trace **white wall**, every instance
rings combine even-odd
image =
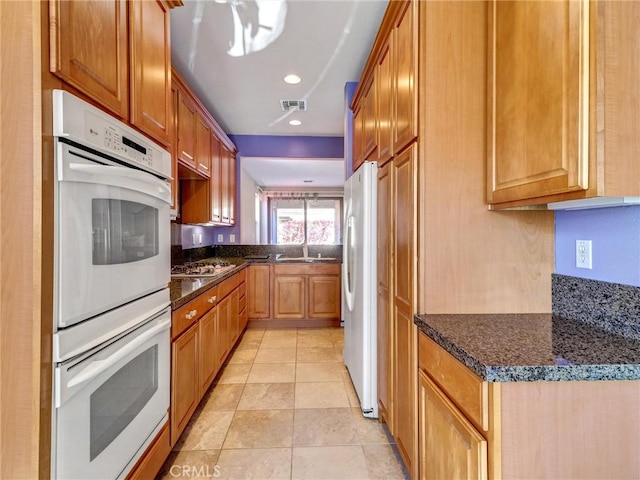
[[[256,239],[255,214],[255,194],[258,186],[251,176],[241,166],[240,170],[241,174],[240,183],[241,208],[240,223],[240,243],[244,245],[255,244],[259,243],[259,239]]]

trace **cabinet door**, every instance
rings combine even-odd
[[[589,2],[585,1],[492,2],[490,10],[489,50],[488,106],[488,202],[495,203],[521,200],[552,194],[588,189],[588,99],[589,53],[588,16]]]
[[[196,170],[196,129],[197,113],[195,105],[189,97],[180,89],[178,92],[178,110],[177,114],[178,124],[178,160],[191,167]]]
[[[51,0],[50,5],[50,38],[51,44],[50,71],[66,82],[85,94],[118,117],[125,119],[128,117],[128,84],[127,27],[127,4],[124,0],[72,1]]]
[[[415,345],[417,341],[413,322],[415,295],[415,270],[416,218],[416,169],[415,154],[416,148],[415,144],[392,160],[392,207],[394,221],[393,236],[393,311],[395,364],[394,385],[394,422],[396,443],[410,473],[414,468],[414,438],[416,434],[414,426],[415,373],[417,368]]]
[[[195,324],[175,341],[172,345],[171,405],[171,444],[174,445],[187,424],[199,402],[199,375],[198,324]]]
[[[340,319],[341,307],[341,298],[340,294],[341,290],[340,276],[308,276],[308,317],[313,318]]]
[[[219,367],[218,360],[216,338],[217,308],[213,308],[199,320],[199,326],[198,334],[199,342],[199,396],[201,397],[211,384],[216,374]]]
[[[230,296],[226,296],[218,305],[218,327],[216,336],[217,338],[217,346],[218,360],[221,366],[223,364],[230,350],[229,348],[230,330]]]
[[[393,328],[391,312],[391,243],[393,226],[391,212],[392,199],[391,194],[391,164],[387,163],[378,170],[377,217],[378,226],[377,251],[377,325],[378,397],[379,411],[382,418],[387,424],[391,434],[395,433],[393,414],[394,367]]]
[[[418,32],[417,25],[417,11],[418,1],[406,2],[406,9],[400,18],[394,31],[394,87],[395,111],[394,132],[394,152],[399,152],[417,136],[417,92],[416,85]]]
[[[420,478],[431,479],[488,479],[488,460],[487,441],[475,428],[427,375],[419,370],[419,422]]]
[[[172,82],[171,89],[171,119],[170,123],[171,153],[171,173],[172,177],[171,182],[172,195],[171,196],[171,209],[176,211],[179,216],[178,188],[179,184],[177,158],[177,118],[178,96],[178,89]]]
[[[239,291],[237,288],[230,294],[229,313],[229,348],[232,349],[236,342],[238,338],[240,332],[240,328],[239,301]]]
[[[369,84],[366,88],[360,103],[362,104],[363,126],[363,149],[362,156],[365,161],[377,160],[377,139],[376,116],[376,82],[372,77]]]
[[[212,134],[211,168],[210,185],[211,220],[213,223],[220,223],[222,218],[221,209],[221,195],[222,191],[221,170],[221,162],[222,146],[220,141],[216,136]]]
[[[237,186],[236,163],[236,153],[231,151],[230,150],[228,157],[228,171],[229,175],[228,192],[228,200],[229,222],[231,225],[235,225],[236,191]]]
[[[364,111],[362,107],[362,100],[355,110],[353,118],[353,147],[352,170],[354,173],[360,165],[364,162],[363,147],[364,121]]]
[[[274,318],[289,318],[302,319],[305,315],[305,276],[274,276]]]
[[[230,192],[230,185],[229,160],[231,153],[224,145],[221,145],[220,158],[221,165],[220,169],[221,187],[221,204],[222,224],[230,224],[229,198]]]
[[[129,19],[131,84],[130,96],[131,114],[131,123],[163,145],[170,144],[171,98],[171,62],[169,9],[165,2],[159,1],[135,0],[130,3]]]
[[[375,73],[376,91],[377,143],[377,160],[380,165],[390,160],[393,155],[393,131],[392,127],[393,119],[393,90],[392,45],[393,35],[391,35],[389,41],[383,48],[380,61],[376,67]]]
[[[247,291],[248,302],[247,313],[249,318],[263,318],[265,319],[270,317],[270,265],[250,265],[248,273],[248,293]]]
[[[212,147],[211,138],[211,130],[207,124],[201,116],[197,114],[196,127],[196,145],[197,153],[196,157],[197,165],[197,170],[206,177],[210,177],[211,161],[211,151]]]

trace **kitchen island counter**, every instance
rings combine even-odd
[[[640,380],[640,340],[608,332],[595,326],[550,314],[423,314],[415,316],[414,321],[420,330],[481,378],[489,382],[573,381],[588,380]]]

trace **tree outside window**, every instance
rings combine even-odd
[[[286,245],[305,243],[315,245],[325,245],[340,244],[341,238],[342,198],[308,198],[274,198],[270,199],[271,211],[271,243]]]

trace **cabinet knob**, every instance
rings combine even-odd
[[[191,311],[184,316],[189,320],[195,317],[197,313],[197,310],[193,310]]]
[[[208,303],[213,304],[216,300],[216,296],[213,296],[208,298]]]

